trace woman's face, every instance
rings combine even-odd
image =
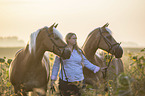
[[[69,40],[68,38],[68,44],[73,45],[75,45],[77,41],[77,37],[74,35],[73,34]]]

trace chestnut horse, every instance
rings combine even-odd
[[[97,28],[92,31],[88,36],[85,42],[82,47],[82,50],[86,58],[92,63],[98,66],[102,67],[106,66],[106,65],[100,57],[99,59],[99,56],[95,54],[98,48],[99,48],[108,52],[108,53],[112,53],[110,54],[115,55],[116,58],[112,60],[109,67],[108,66],[107,73],[108,78],[110,75],[108,76],[108,73],[111,73],[111,71],[116,73],[117,71],[119,75],[119,72],[123,72],[123,65],[121,61],[121,59],[117,59],[117,58],[121,58],[123,53],[122,47],[121,47],[119,43],[117,43],[113,37],[112,37],[110,33],[112,31],[108,28],[107,28],[109,24],[108,23],[106,24],[102,27]],[[107,78],[103,78],[103,76],[102,72],[99,71],[99,72],[95,74],[91,71],[89,70],[85,67],[84,66],[83,73],[84,71],[85,82],[92,85],[96,88],[97,84],[101,84],[105,83],[103,81]],[[115,68],[115,70],[111,67],[110,66],[114,66]]]
[[[50,27],[46,27],[42,28],[31,34],[30,39],[30,41],[25,48],[19,51],[10,65],[9,70],[9,77],[10,81],[14,87],[15,93],[19,96],[27,96],[27,92],[31,91],[35,91],[39,96],[46,96],[47,86],[47,84],[49,80],[50,69],[49,68],[49,62],[45,56],[44,55],[45,51],[49,51],[55,53],[55,54],[64,58],[69,58],[71,54],[71,51],[66,47],[67,45],[63,40],[59,32],[55,27],[57,26],[54,24]]]

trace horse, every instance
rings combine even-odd
[[[71,54],[71,50],[67,47],[67,44],[63,41],[62,36],[56,28],[58,26],[54,24],[49,27],[46,26],[42,28],[37,30],[36,32],[32,33],[30,37],[30,41],[25,48],[21,49],[16,55],[14,59],[10,65],[9,70],[9,79],[11,83],[14,87],[15,94],[16,94],[19,96],[27,96],[27,94],[29,91],[33,91],[37,93],[40,96],[46,96],[47,86],[48,80],[49,82],[50,68],[49,62],[44,54],[47,51],[53,52],[55,54],[62,57],[67,59],[69,58]]]
[[[115,72],[119,72],[116,74],[123,72],[123,63],[122,63],[120,58],[121,58],[123,54],[123,50],[119,43],[117,43],[115,39],[110,35],[111,31],[108,27],[109,24],[107,22],[104,26],[97,28],[90,32],[90,33],[86,39],[84,44],[83,45],[81,49],[82,49],[83,53],[88,60],[92,63],[100,67],[107,67],[107,66],[101,58],[97,55],[96,54],[97,49],[101,49],[104,50],[113,55],[115,55],[116,58],[111,61],[110,65],[107,70],[106,72],[108,77],[111,75],[107,74],[111,72],[111,71],[117,73]],[[106,81],[107,78],[103,75],[100,71],[94,74],[94,73],[85,67],[84,66],[83,71],[84,75],[86,84],[89,84],[93,86],[93,88],[97,88],[98,84],[100,85],[98,86],[106,85],[104,84],[104,80]],[[115,68],[115,70],[111,67],[110,66],[114,66]],[[110,79],[112,78],[114,77],[110,77]]]

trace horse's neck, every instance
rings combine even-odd
[[[31,51],[31,54],[28,47],[30,46],[28,45],[27,45],[24,51],[25,55],[27,55],[29,60],[27,61],[33,62],[31,61],[35,62],[39,62],[40,61],[41,62],[44,54],[45,52],[46,51],[41,49],[43,49],[42,46],[41,46],[37,48],[36,46],[36,51],[34,52],[35,51]]]
[[[34,56],[36,60],[41,61],[44,55],[45,51],[45,49],[44,51],[41,45],[39,48],[36,48],[36,52],[34,54],[36,55]]]
[[[92,36],[88,38],[86,40],[82,48],[83,51],[86,58],[92,63],[99,66],[102,66],[103,61],[98,57],[95,55],[97,54],[95,54],[98,48],[96,45],[97,44],[99,44],[99,35],[98,38],[94,37],[92,37],[93,36],[97,36],[97,34],[91,34],[93,35]]]
[[[93,58],[95,55],[97,49],[98,49],[96,45],[97,43],[98,45],[99,40],[92,36],[97,34],[93,34],[88,38],[87,38],[83,46],[82,45],[82,50],[83,50],[86,57],[89,58]]]

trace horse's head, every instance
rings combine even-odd
[[[41,30],[45,31],[46,35],[43,43],[44,43],[45,48],[48,48],[46,50],[53,52],[58,55],[66,59],[68,59],[70,57],[71,53],[70,49],[68,48],[66,43],[63,41],[63,37],[62,36],[58,30],[56,28],[57,25],[54,26],[54,23],[52,26],[48,28],[49,27],[45,27]]]
[[[110,29],[108,28],[107,28],[109,24],[107,22],[104,26],[99,28],[99,32],[100,36],[99,38],[100,38],[98,43],[99,45],[98,44],[99,48],[100,48],[114,55],[115,55],[116,58],[121,58],[123,53],[123,50],[119,43],[117,43],[115,39],[112,37],[111,33],[112,33]]]
[[[91,47],[90,48],[92,47],[90,46],[93,45],[92,48],[95,49],[95,51],[99,48],[104,50],[114,55],[115,55],[116,58],[121,58],[123,53],[123,50],[119,43],[116,42],[114,38],[113,38],[111,34],[111,30],[108,28],[107,28],[109,24],[108,23],[106,24],[102,27],[97,28],[91,32],[88,36],[88,39],[87,40],[91,41],[87,44],[91,43],[90,44],[92,45],[87,45]]]
[[[68,59],[70,57],[71,53],[70,49],[66,47],[68,46],[67,45],[63,40],[62,36],[56,28],[57,25],[54,24],[50,27],[45,27],[39,30],[38,37],[37,35],[36,42],[36,47],[35,51],[36,50],[41,47],[43,48],[40,48],[44,50],[42,51],[49,51],[55,53],[57,55],[62,57],[63,58]]]

